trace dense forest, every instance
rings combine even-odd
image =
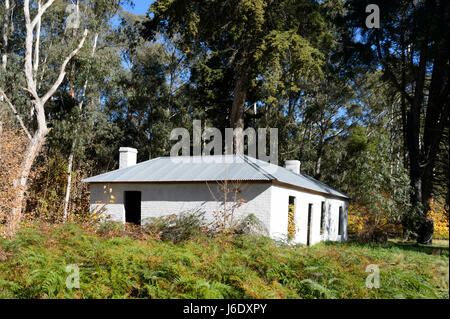
[[[373,237],[390,226],[421,243],[430,243],[435,227],[429,211],[439,210],[448,224],[449,187],[449,33],[449,2],[442,0],[392,0],[388,1],[334,0],[318,1],[298,0],[157,0],[149,3],[147,15],[135,15],[123,9],[132,2],[124,0],[1,0],[0,12],[0,231],[11,237],[22,221],[38,219],[56,223],[71,220],[89,212],[89,194],[83,178],[117,168],[119,146],[137,147],[139,161],[169,155],[173,143],[169,137],[173,128],[186,128],[191,132],[194,120],[201,120],[203,127],[216,127],[224,133],[225,128],[278,128],[278,163],[293,159],[301,160],[303,172],[348,194],[351,198],[350,214],[364,217],[363,231]],[[379,7],[380,27],[369,25],[378,12],[365,10],[373,2]]]

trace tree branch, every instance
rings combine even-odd
[[[38,22],[39,21],[40,21],[42,16],[48,8],[52,5],[55,0],[49,0],[39,9],[37,14],[31,22],[31,25],[33,29],[35,29],[34,28]],[[29,0],[26,0],[25,3],[29,2]]]
[[[41,100],[43,105],[44,104],[45,104],[49,98],[53,95],[59,86],[62,82],[66,74],[65,69],[70,60],[81,50],[87,37],[88,31],[86,28],[84,31],[83,37],[80,42],[77,48],[70,53],[63,62],[61,66],[60,72],[57,79],[53,85],[48,91],[42,98]]]
[[[36,90],[36,84],[33,75],[33,61],[32,57],[33,49],[33,28],[31,24],[30,11],[30,7],[29,0],[24,0],[24,13],[26,24],[25,50],[25,61],[24,65],[25,71],[25,77],[26,79],[28,92],[30,92],[35,100],[38,101],[40,100]]]
[[[40,43],[41,23],[41,18],[39,18],[37,23],[36,30],[36,37],[34,51],[34,60],[33,69],[34,73],[33,76],[36,82],[36,78],[39,67],[39,59]],[[42,10],[41,9],[41,1],[39,0],[38,3],[38,11]]]
[[[384,59],[382,55],[380,44],[379,34],[380,33],[376,32],[376,40],[377,38],[376,45],[378,57],[383,66],[385,70],[388,74],[395,86],[399,91],[408,101],[412,106],[413,102],[412,98],[405,90],[400,84],[394,74],[390,68],[388,64]]]
[[[12,109],[13,113],[17,119],[25,133],[30,140],[32,139],[31,135],[28,130],[24,124],[23,120],[17,112],[16,108],[14,106],[8,98],[2,89],[0,89],[0,97],[4,97],[3,98],[9,106]]]

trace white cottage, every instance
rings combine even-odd
[[[235,210],[236,219],[253,213],[263,223],[272,238],[283,239],[287,237],[289,222],[295,224],[295,242],[311,245],[324,240],[342,241],[347,239],[347,218],[348,196],[300,172],[300,161],[286,161],[285,168],[243,155],[176,157],[161,157],[136,164],[137,150],[132,148],[120,148],[120,169],[83,180],[90,184],[91,200],[91,211],[97,211],[101,205],[107,215],[114,221],[139,223],[150,217],[155,217],[197,210],[206,212],[206,217],[212,218],[213,212],[222,209],[224,196],[223,186],[225,181],[234,188],[243,204]],[[294,222],[288,218],[289,203],[294,205]],[[228,195],[228,200],[235,201],[234,195]]]

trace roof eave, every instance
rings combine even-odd
[[[291,184],[278,181],[279,180],[274,180],[273,179],[272,184],[280,186],[292,188],[298,190],[309,193],[317,195],[344,200],[347,201],[351,198],[348,197],[324,192],[317,191]]]

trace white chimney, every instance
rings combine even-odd
[[[120,155],[119,158],[119,169],[120,169],[135,165],[137,161],[137,150],[133,148],[125,147],[121,147],[119,150]]]
[[[297,160],[286,160],[285,163],[285,168],[297,174],[300,174],[300,168],[301,162]]]

